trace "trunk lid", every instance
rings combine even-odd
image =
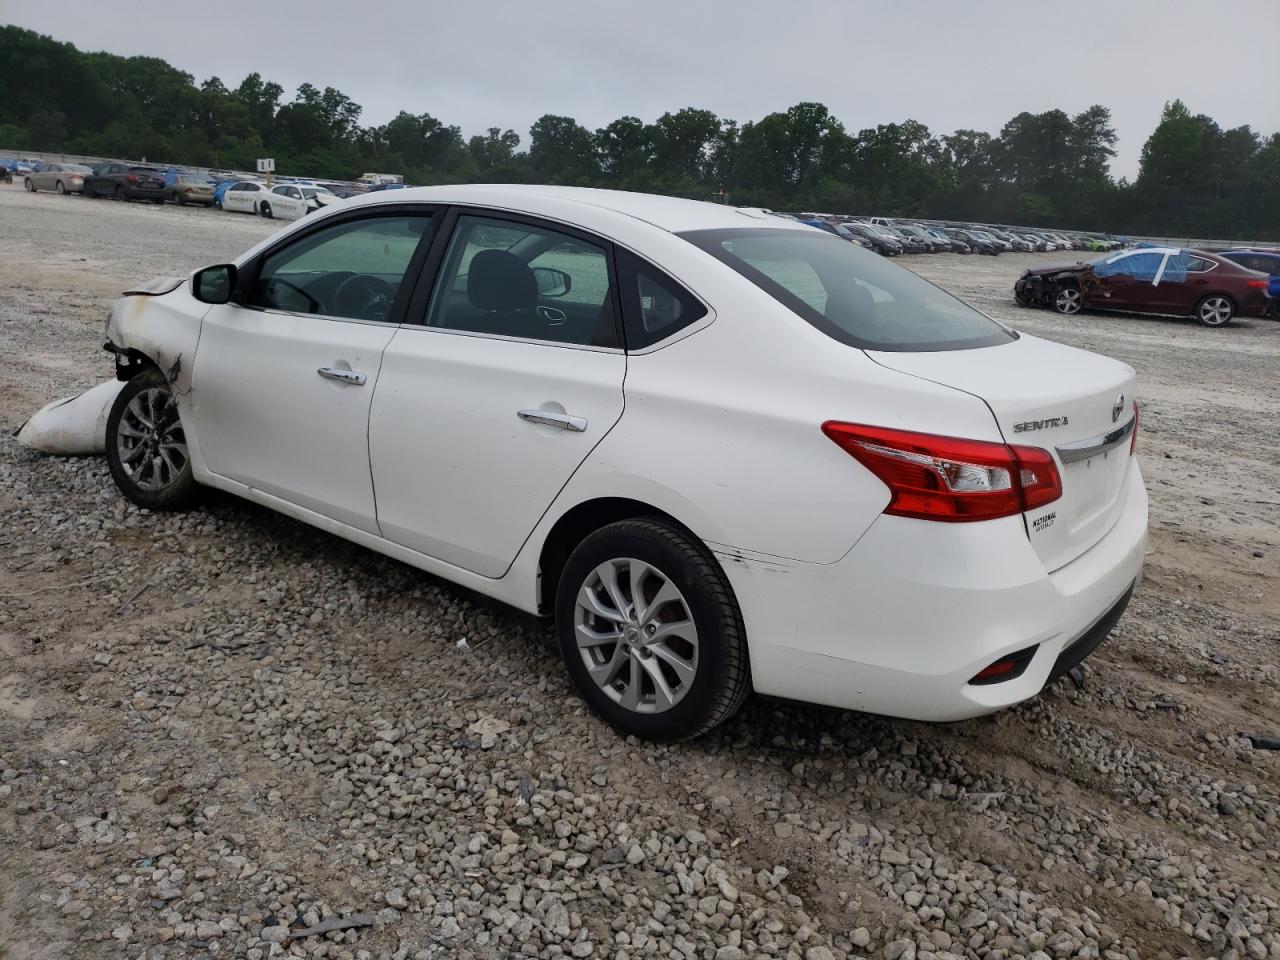
[[[1005,441],[1014,445],[1039,447],[1052,452],[1062,479],[1062,497],[1050,504],[1025,514],[1030,542],[1049,572],[1064,566],[1096,544],[1115,524],[1123,505],[1122,494],[1132,460],[1127,428],[1132,420],[1136,377],[1131,367],[1116,360],[1022,334],[1017,341],[981,349],[929,352],[867,352],[881,365],[969,393],[984,400],[993,413]],[[1117,431],[1123,432],[1123,443],[1116,440]]]

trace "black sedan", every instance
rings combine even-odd
[[[150,200],[156,203],[164,203],[168,195],[164,182],[164,172],[153,167],[116,162],[107,162],[96,167],[84,179],[84,195],[90,197],[110,197],[116,200]]]

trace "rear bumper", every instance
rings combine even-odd
[[[719,555],[738,598],[747,627],[754,685],[761,694],[916,720],[956,721],[988,713],[1036,696],[1049,680],[1091,653],[1119,619],[1142,572],[1147,530],[1147,496],[1136,461],[1127,478],[1120,518],[1102,540],[1060,570],[1047,574],[1028,539],[1021,516],[973,524],[941,524],[882,515],[843,559],[831,565],[802,564],[736,555]],[[1024,671],[1008,681],[978,685],[968,682],[992,662],[1032,646],[1036,649]]]
[[[167,188],[161,187],[154,188],[130,186],[125,186],[124,191],[127,198],[131,200],[136,199],[166,199],[170,192]]]

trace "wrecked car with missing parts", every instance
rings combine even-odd
[[[1015,300],[1022,306],[1047,306],[1068,317],[1087,309],[1193,318],[1209,327],[1224,327],[1237,317],[1263,317],[1269,309],[1269,282],[1265,275],[1206,251],[1178,248],[1141,248],[1113,253],[1093,261],[1025,270],[1014,285]]]
[[[1135,372],[1120,362],[1012,331],[916,275],[839,238],[765,213],[670,198],[575,188],[481,185],[384,191],[331,207],[281,230],[238,259],[144,288],[113,306],[107,335],[123,384],[107,418],[107,456],[114,481],[127,498],[148,509],[190,509],[206,486],[233,493],[530,613],[552,617],[571,682],[590,707],[625,733],[662,740],[695,736],[731,716],[750,692],[913,719],[947,721],[977,716],[1030,698],[1090,654],[1120,617],[1142,572],[1148,504],[1136,453]]]

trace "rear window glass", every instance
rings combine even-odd
[[[679,235],[726,264],[833,339],[867,350],[914,352],[966,349],[996,345],[1014,340],[1017,335],[936,286],[858,246],[815,232],[749,228],[684,232]]]

